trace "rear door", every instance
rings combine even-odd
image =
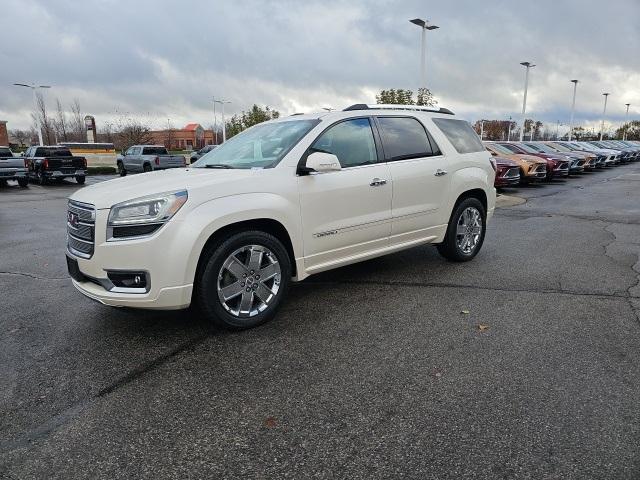
[[[125,168],[129,171],[139,172],[142,171],[142,164],[141,157],[142,147],[131,147],[125,157]]]
[[[433,235],[431,228],[447,222],[443,213],[444,202],[449,188],[449,160],[442,152],[421,121],[411,116],[377,116],[376,121],[382,141],[382,145],[393,183],[391,244],[423,241]]]
[[[308,272],[312,273],[329,268],[333,265],[353,261],[374,251],[388,246],[388,240],[391,229],[391,195],[392,187],[387,164],[380,161],[379,146],[375,140],[372,122],[368,117],[341,120],[321,133],[311,146],[308,152],[321,151],[336,155],[342,167],[340,171],[312,174],[298,177],[299,190],[303,228],[305,267]]]

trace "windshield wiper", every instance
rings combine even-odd
[[[229,165],[223,164],[207,164],[206,163],[205,168],[222,169],[234,169],[235,167]]]

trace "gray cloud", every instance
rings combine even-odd
[[[576,118],[580,122],[596,123],[602,111],[602,91],[610,91],[610,121],[622,121],[625,103],[632,102],[632,114],[640,115],[640,3],[636,0],[582,0],[522,2],[432,1],[266,1],[239,0],[235,2],[123,0],[80,1],[62,0],[4,0],[0,26],[4,45],[0,52],[0,118],[7,119],[10,127],[28,127],[31,104],[30,92],[10,86],[14,81],[49,83],[55,86],[46,96],[51,107],[56,96],[66,104],[78,97],[84,109],[103,121],[125,112],[152,120],[159,127],[169,119],[177,126],[192,120],[208,125],[212,122],[211,99],[214,95],[231,100],[230,113],[248,108],[252,103],[269,104],[286,114],[358,102],[373,102],[376,90],[389,87],[417,88],[419,79],[419,29],[408,22],[409,17],[426,16],[442,28],[428,34],[427,83],[442,104],[471,119],[519,116],[525,70],[518,63],[529,59],[538,65],[532,70],[529,109],[532,117],[551,122],[568,120],[572,88],[569,79],[580,78]]]

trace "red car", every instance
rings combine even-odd
[[[546,181],[550,181],[554,178],[567,178],[569,175],[569,161],[561,155],[556,155],[549,153],[541,153],[524,145],[510,142],[496,142],[513,152],[519,154],[524,154],[536,156],[546,160],[547,164],[547,175],[545,179]]]
[[[497,156],[492,158],[495,163],[494,169],[496,170],[494,185],[496,188],[501,187],[517,186],[520,182],[520,169],[518,164],[506,158]]]

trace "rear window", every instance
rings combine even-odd
[[[388,160],[399,160],[425,157],[440,153],[432,139],[430,139],[423,125],[416,119],[409,117],[378,117],[385,155]]]
[[[436,125],[444,134],[454,147],[458,153],[462,154],[486,151],[478,136],[468,122],[462,120],[458,120],[441,118],[433,118],[433,121]]]
[[[0,156],[5,157],[13,156],[12,151],[8,148],[0,148]]]
[[[35,157],[66,157],[73,156],[68,148],[62,148],[42,147],[38,147],[35,153]]]
[[[167,149],[163,147],[144,147],[143,150],[143,155],[166,155],[167,153]]]

